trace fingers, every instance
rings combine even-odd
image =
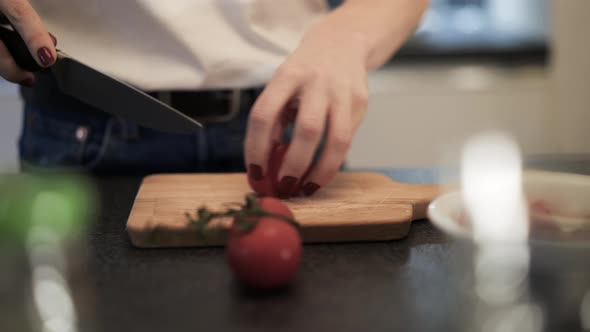
[[[297,194],[299,183],[312,161],[314,155],[319,144],[324,130],[329,102],[329,98],[320,82],[307,85],[303,93],[296,119],[293,137],[279,173],[279,184],[277,190],[280,197],[287,197]]]
[[[11,56],[4,44],[0,40],[0,76],[11,82],[20,84],[24,86],[31,87],[34,83],[34,77],[32,73],[25,71],[19,67],[17,65],[14,60]]]
[[[279,135],[282,130],[276,123],[280,123],[280,114],[285,107],[292,96],[296,94],[300,81],[295,74],[287,67],[282,66],[278,71],[276,75],[271,79],[266,88],[255,102],[249,117],[247,131],[244,145],[246,166],[251,177],[257,181],[262,181],[268,168],[268,158],[271,146],[272,139]]]
[[[36,12],[27,0],[2,0],[0,3],[0,10],[9,20],[24,40],[30,52],[40,66],[45,67],[52,66],[57,58],[54,41],[50,35]]]
[[[299,99],[291,99],[288,103],[280,115],[279,120],[275,122],[273,129],[272,136],[273,141],[282,141],[283,136],[286,128],[294,122],[296,118],[297,112],[299,105]]]
[[[248,127],[244,144],[246,165],[248,170],[249,180],[253,183],[264,183],[266,179],[272,182],[273,193],[283,198],[298,195],[300,191],[307,195],[311,195],[321,187],[327,185],[338,172],[349,150],[354,133],[362,120],[367,109],[367,82],[362,82],[366,75],[362,70],[348,74],[352,77],[323,74],[324,68],[317,68],[299,65],[294,61],[288,62],[281,66],[254,105],[248,121]],[[281,141],[286,126],[294,120],[295,124],[293,136],[285,154],[281,152],[280,161],[273,157],[270,166],[280,164],[280,169],[268,167],[272,141]],[[327,127],[327,142],[315,167],[310,167],[315,156],[326,127]]]
[[[317,190],[331,182],[338,172],[350,148],[354,134],[366,112],[367,108],[367,92],[361,87],[357,92],[349,93],[341,96],[332,103],[328,123],[329,127],[325,147],[317,163],[311,170],[309,174],[303,181],[301,189],[302,193],[307,196],[313,195]]]

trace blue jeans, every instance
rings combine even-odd
[[[99,111],[59,92],[53,82],[37,82],[35,89],[22,88],[21,93],[24,100],[24,113],[21,135],[19,139],[19,151],[21,167],[24,171],[35,168],[68,168],[93,173],[130,174],[144,174],[164,172],[245,172],[243,157],[243,142],[249,110],[261,89],[257,89],[241,97],[241,111],[234,119],[224,123],[212,123],[191,134],[172,134],[141,127],[129,121]]]

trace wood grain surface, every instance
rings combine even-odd
[[[411,221],[425,218],[427,205],[441,192],[438,185],[426,185],[404,184],[395,182],[383,174],[367,172],[340,172],[328,187],[320,189],[313,197],[299,197],[284,201],[292,209],[301,227],[303,241],[307,243],[326,242],[379,241],[400,239],[406,236],[411,226]],[[127,230],[133,244],[140,247],[219,246],[225,243],[227,232],[223,231],[215,238],[202,238],[187,222],[186,213],[194,214],[197,208],[204,205],[211,209],[224,209],[228,203],[243,203],[246,194],[251,193],[245,173],[200,174],[161,174],[148,176],[143,181],[137,194],[127,222]],[[230,220],[220,220],[217,225],[226,230]]]

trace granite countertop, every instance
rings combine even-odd
[[[291,287],[278,292],[260,293],[244,289],[234,280],[225,263],[223,248],[188,248],[140,249],[132,246],[125,230],[125,223],[141,179],[125,177],[100,177],[95,180],[101,196],[101,215],[91,234],[89,257],[90,276],[87,282],[95,295],[96,307],[93,312],[100,331],[238,331],[245,330],[268,331],[454,331],[467,330],[473,316],[473,308],[469,301],[471,290],[469,275],[470,252],[448,238],[426,220],[414,222],[408,236],[402,240],[385,242],[305,245],[301,271],[297,280]],[[538,298],[548,330],[558,329],[571,331],[580,329],[579,309],[575,312],[566,311],[569,299],[561,295],[569,279],[563,279],[564,270],[559,275],[531,275],[534,298]],[[423,183],[452,179],[454,172],[437,169],[398,169],[381,171],[398,181]]]

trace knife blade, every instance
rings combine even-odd
[[[131,85],[121,81],[92,68],[69,56],[65,52],[58,50],[58,57],[55,64],[47,69],[40,67],[30,53],[23,39],[10,24],[0,24],[0,37],[16,62],[21,68],[39,75],[50,75],[54,77],[61,92],[97,109],[134,122],[141,126],[172,133],[188,133],[193,132],[203,127],[201,123]]]

